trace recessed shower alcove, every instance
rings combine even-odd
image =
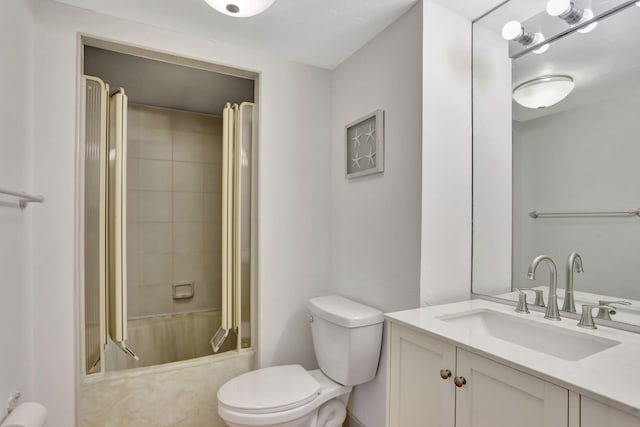
[[[257,111],[255,100],[257,74],[129,47],[85,39],[82,49],[81,127],[80,140],[84,171],[82,175],[83,250],[82,373],[87,376],[135,368],[141,368],[215,355],[252,349],[252,288],[254,215]]]

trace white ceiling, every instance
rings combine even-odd
[[[218,13],[201,0],[54,0],[60,2],[105,14],[173,30],[217,41],[262,51],[281,58],[329,69],[333,69],[411,8],[420,0],[277,0],[265,13],[249,18],[234,18]],[[476,0],[467,0],[468,4]]]

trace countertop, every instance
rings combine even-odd
[[[544,319],[544,313],[532,312],[528,314],[516,314],[512,306],[484,300],[471,300],[461,302],[384,314],[386,319],[448,342],[466,350],[476,353],[518,370],[532,375],[640,417],[640,334],[602,326],[595,330],[579,328],[575,319],[556,321]],[[508,342],[484,333],[474,332],[462,326],[447,323],[439,318],[463,312],[464,311],[488,309],[519,318],[523,318],[597,337],[605,338],[620,342],[620,344],[576,361],[569,361]]]

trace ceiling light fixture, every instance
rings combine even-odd
[[[546,75],[523,83],[517,86],[513,91],[513,99],[519,104],[527,108],[536,109],[549,107],[558,103],[568,96],[575,86],[573,79],[569,76],[563,75]]]
[[[548,0],[546,11],[550,16],[557,17],[564,20],[569,25],[574,26],[593,19],[594,15],[592,9],[583,9],[575,5],[574,0]],[[577,30],[579,32],[585,34],[594,30],[598,24],[597,21]]]
[[[503,27],[502,32],[502,36],[505,40],[517,42],[526,47],[531,45],[535,45],[545,40],[544,37],[541,33],[532,33],[525,28],[520,22],[514,20],[506,23]],[[535,53],[540,54],[545,52],[549,49],[549,44],[545,44],[540,47],[532,51]]]
[[[256,15],[263,12],[273,4],[276,0],[205,0],[207,4],[219,12],[232,17],[248,17]]]

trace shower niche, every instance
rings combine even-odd
[[[252,242],[255,152],[255,76],[221,67],[124,48],[123,52],[85,44],[83,51],[82,148],[84,152],[83,209],[83,337],[84,372],[88,374],[151,366],[252,348]]]

